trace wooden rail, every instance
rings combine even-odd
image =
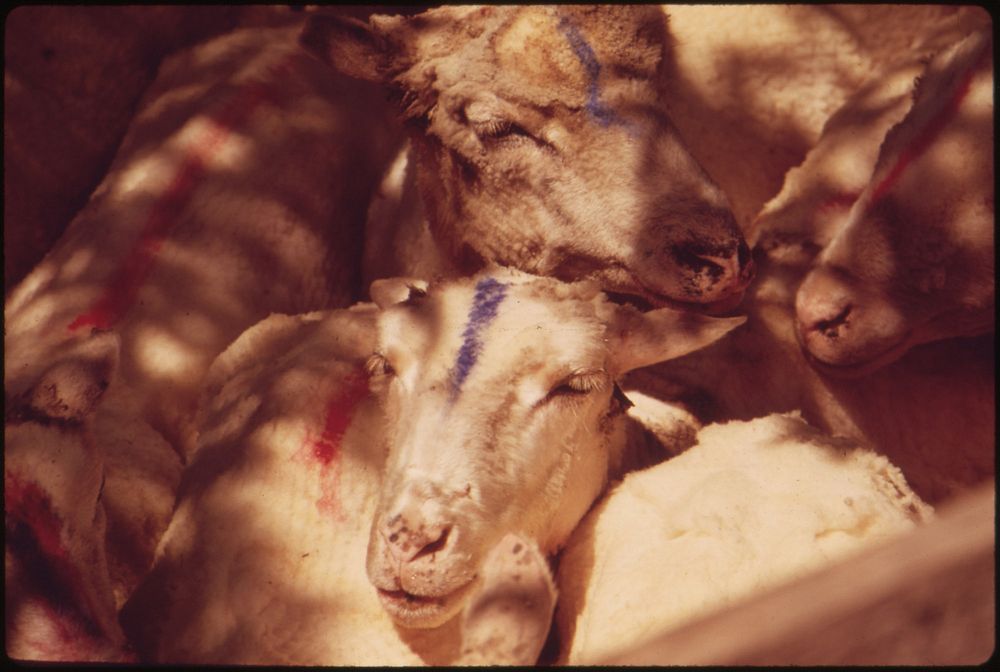
[[[618,665],[953,665],[984,663],[992,654],[995,644],[995,482],[940,507],[935,520],[907,535],[865,551],[849,559],[667,633],[600,663]]]

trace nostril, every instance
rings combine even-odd
[[[672,249],[672,254],[679,264],[700,273],[705,272],[716,277],[721,276],[726,270],[720,262],[720,256],[698,247],[691,245],[678,245]]]
[[[848,303],[839,313],[832,318],[821,320],[817,320],[812,328],[828,339],[834,339],[840,336],[840,328],[846,325],[849,316],[852,310],[852,306]]]
[[[415,561],[438,552],[445,547],[449,538],[452,528],[449,526],[443,529],[437,539],[427,544],[411,557],[411,561]]]
[[[737,247],[737,259],[739,268],[745,268],[751,259],[751,251],[746,241],[740,240]]]

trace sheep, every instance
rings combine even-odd
[[[726,197],[692,157],[662,110],[656,79],[667,57],[668,39],[663,12],[651,6],[553,7],[531,6],[447,7],[412,16],[373,16],[368,24],[315,14],[308,19],[301,43],[340,72],[384,85],[397,100],[409,133],[409,147],[397,158],[372,206],[366,233],[365,277],[368,281],[391,276],[460,277],[493,263],[567,280],[598,279],[605,290],[632,296],[654,306],[675,305],[723,310],[737,302],[752,274],[746,247]]]
[[[859,195],[845,221],[800,286],[795,298],[797,333],[809,360],[826,373],[858,375],[899,359],[909,348],[924,342],[993,333],[995,320],[992,32],[979,31],[945,51],[930,62],[914,92],[913,109],[906,119],[892,128],[886,136],[869,183]]]
[[[504,660],[531,663],[545,641],[553,598],[545,558],[552,557],[611,477],[658,459],[641,443],[631,444],[616,379],[627,370],[698,348],[742,322],[742,318],[715,318],[663,308],[646,313],[609,302],[592,281],[569,284],[496,267],[471,277],[432,284],[405,278],[378,281],[370,291],[377,304],[296,316],[274,315],[243,334],[212,364],[201,405],[199,446],[184,476],[177,510],[159,548],[154,567],[122,611],[122,622],[141,659],[160,662],[355,665],[473,662]],[[525,617],[515,642],[504,634],[512,607]],[[509,592],[528,587],[529,606]],[[505,537],[510,532],[525,542],[525,549]]]
[[[927,66],[918,60],[898,64],[857,92],[826,124],[822,137],[801,165],[788,173],[783,190],[762,211],[749,234],[758,271],[741,308],[748,313],[747,325],[703,351],[631,375],[622,383],[627,395],[636,389],[664,402],[681,404],[701,422],[752,418],[778,411],[801,410],[806,420],[830,433],[850,436],[885,455],[903,470],[911,486],[924,500],[935,504],[985,479],[994,472],[995,414],[992,336],[947,340],[915,347],[901,359],[863,377],[849,380],[817,370],[801,350],[795,327],[796,289],[817,261],[818,256],[844,226],[853,203],[868,186],[886,136],[894,126],[921,118],[912,98],[913,81]],[[928,86],[939,80],[925,79]]]
[[[25,400],[49,377],[49,384],[73,386],[74,364],[95,334],[112,330],[118,337],[101,367],[114,371],[98,402],[80,411],[93,437],[88,466],[105,475],[98,507],[107,518],[106,538],[98,529],[86,543],[107,548],[114,604],[121,605],[152,561],[155,546],[171,515],[182,466],[194,446],[194,416],[198,390],[210,362],[244,329],[274,311],[295,312],[349,304],[356,297],[364,206],[379,174],[397,144],[393,122],[377,89],[348,80],[336,80],[296,44],[301,25],[238,30],[169,57],[145,95],[106,178],[47,257],[9,296],[5,305],[5,399]],[[50,422],[41,428],[68,441]],[[93,503],[80,500],[81,511]]]
[[[803,575],[881,541],[906,532],[929,519],[934,511],[911,491],[899,469],[866,448],[848,440],[830,437],[804,422],[797,414],[775,414],[745,422],[738,421],[709,425],[700,431],[697,444],[677,457],[642,471],[630,473],[600,501],[575,531],[560,558],[557,581],[560,598],[555,621],[560,644],[560,664],[595,664],[613,653],[625,651],[656,635],[735,603],[751,595]]]

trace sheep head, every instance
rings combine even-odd
[[[807,357],[820,371],[836,375],[861,375],[898,359],[913,345],[942,339],[988,333],[994,329],[994,221],[992,41],[988,32],[975,33],[931,60],[915,89],[912,107],[906,117],[886,134],[871,180],[851,209],[843,225],[800,286],[796,299],[797,333]]]
[[[485,554],[508,532],[533,540],[546,555],[557,550],[615,472],[626,448],[622,413],[629,403],[614,382],[626,371],[678,356],[708,344],[743,322],[743,318],[716,318],[664,308],[645,313],[609,302],[592,281],[569,284],[498,268],[469,279],[429,287],[408,279],[375,282],[371,294],[384,305],[378,321],[377,353],[368,361],[372,389],[384,406],[388,430],[389,452],[383,488],[370,535],[367,569],[387,611],[400,626],[435,627],[455,615],[475,582]]]
[[[690,154],[676,129],[664,114],[657,85],[658,72],[670,49],[664,14],[658,7],[490,7],[445,7],[412,17],[376,16],[368,24],[322,15],[311,16],[302,36],[303,44],[343,73],[383,83],[399,99],[401,115],[408,121],[419,190],[435,241],[460,270],[471,273],[492,262],[566,280],[596,279],[604,290],[640,297],[654,306],[670,305],[724,310],[738,302],[753,273],[749,254],[726,197]]]

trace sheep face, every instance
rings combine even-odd
[[[417,182],[434,239],[459,270],[471,272],[490,261],[565,280],[596,279],[605,290],[639,296],[655,305],[680,304],[724,308],[739,300],[752,274],[748,251],[725,196],[697,163],[662,110],[656,79],[668,44],[664,16],[658,7],[444,7],[413,17],[373,17],[371,27],[315,15],[303,34],[302,43],[348,74],[384,82],[398,97],[410,129]]]
[[[846,222],[819,258],[816,268],[804,279],[796,297],[797,333],[806,355],[821,372],[844,375],[865,374],[901,357],[911,346],[940,339],[989,333],[994,327],[994,206],[991,38],[988,33],[977,33],[931,60],[915,90],[913,106],[907,116],[886,135],[872,179],[851,209]]]
[[[682,354],[711,341],[741,322],[742,318],[717,319],[665,309],[645,314],[607,302],[592,282],[570,285],[513,272],[498,271],[412,295],[372,286],[377,303],[406,299],[385,309],[379,320],[378,351],[369,362],[373,389],[385,406],[390,447],[382,493],[370,534],[367,569],[388,613],[402,626],[433,628],[456,614],[475,581],[484,556],[508,532],[535,541],[545,554],[558,548],[601,491],[625,446],[621,414],[627,403],[614,381],[628,369]]]

